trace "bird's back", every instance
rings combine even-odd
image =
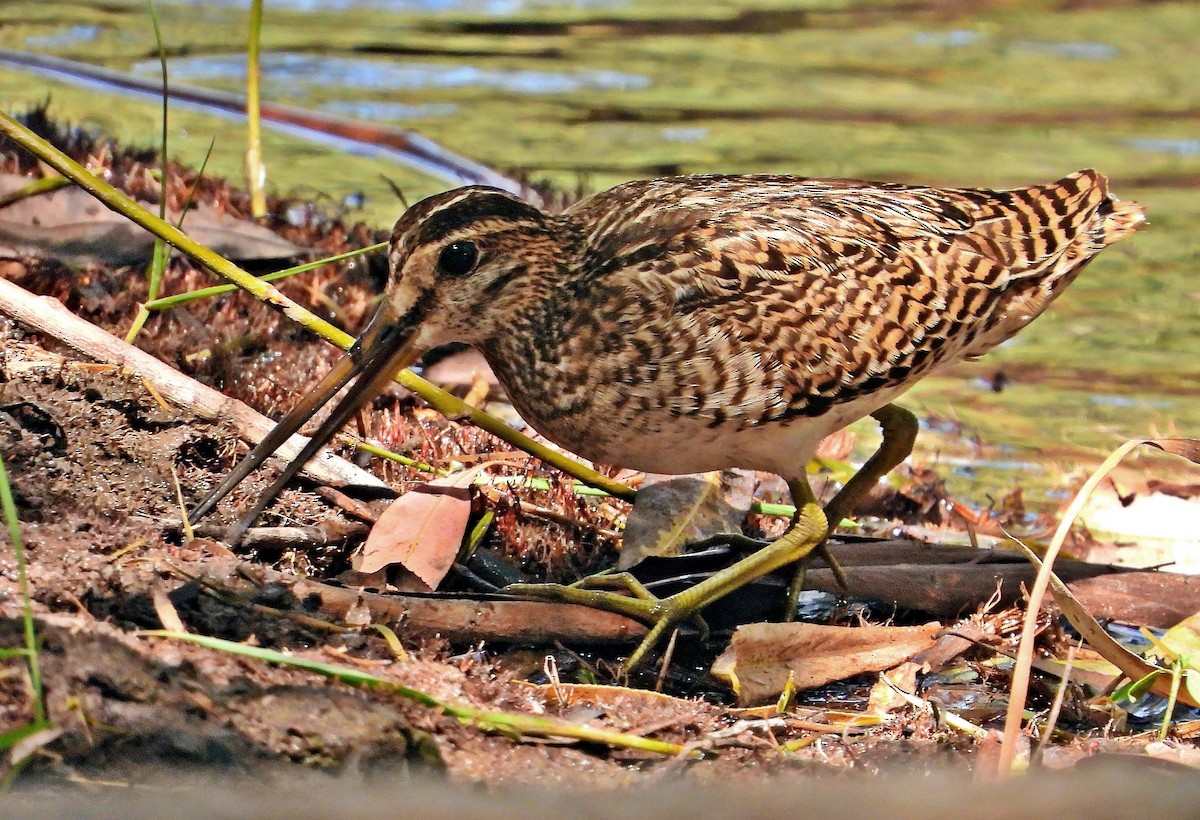
[[[655,435],[680,441],[700,430],[727,431],[731,462],[745,445],[744,431],[807,417],[833,429],[882,405],[934,368],[990,349],[1036,317],[1102,247],[1130,233],[1143,219],[1141,207],[1110,198],[1104,176],[1083,170],[1049,185],[1003,191],[937,188],[775,176],[724,176],[672,178],[624,184],[582,202],[561,217],[572,270],[557,294],[559,309],[548,308],[542,373],[556,369],[563,377],[541,381],[544,393],[526,406],[549,435],[588,455],[656,447]],[[571,381],[563,362],[574,362],[588,377]]]

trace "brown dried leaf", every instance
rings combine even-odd
[[[1123,647],[1114,639],[1055,574],[1050,572],[1049,583],[1055,600],[1064,616],[1090,646],[1104,659],[1115,666],[1130,680],[1139,680],[1153,673],[1157,667]],[[1170,680],[1166,676],[1158,676],[1150,690],[1164,697],[1169,695]],[[1199,706],[1184,686],[1177,692],[1180,701],[1194,707]],[[1042,561],[1033,553],[1025,548],[1026,555],[1035,566],[1041,567]]]
[[[1159,448],[1164,451],[1187,459],[1196,464],[1200,464],[1200,439],[1176,437],[1170,437],[1148,440],[1143,443]]]
[[[176,609],[165,590],[160,586],[155,585],[151,591],[152,601],[155,611],[162,626],[165,630],[178,633],[184,633],[188,631],[184,625]]]
[[[595,684],[572,684],[568,683],[538,684],[519,682],[521,686],[541,697],[543,706],[555,708],[572,708],[580,705],[599,706],[609,713],[627,714],[633,708],[645,710],[662,710],[669,707],[685,707],[692,702],[659,692],[643,689]]]
[[[477,468],[433,480],[417,487],[395,500],[381,515],[369,534],[361,554],[356,561],[353,569],[365,573],[372,573],[392,564],[400,563],[433,589],[438,586],[454,562],[466,531],[470,513],[470,486],[478,472]]]
[[[106,207],[85,191],[72,187],[30,197],[0,208],[0,248],[19,255],[44,256],[71,261],[92,260],[115,265],[134,264],[150,260],[154,243],[153,235]],[[202,204],[187,213],[182,228],[191,238],[231,260],[292,258],[303,254],[302,249],[266,228],[234,217],[208,204]],[[0,174],[0,194],[18,190],[31,180],[28,176]],[[178,223],[179,213],[168,212],[168,222]],[[149,210],[157,212],[155,203],[140,202]]]
[[[632,510],[628,517],[618,566],[622,569],[628,569],[647,557],[679,555],[685,544],[723,533],[740,532],[742,523],[752,504],[756,478],[751,470],[726,470],[718,472],[679,476],[647,475],[638,491]]]
[[[741,627],[735,632],[729,647],[713,664],[712,673],[730,684],[743,706],[779,696],[790,674],[794,674],[796,690],[808,689],[858,674],[889,669],[931,647],[942,627],[936,623],[915,627],[841,627],[796,623],[758,623]]]
[[[1113,562],[1129,566],[1171,565],[1174,572],[1194,574],[1200,571],[1200,496],[1189,498],[1146,490],[1142,493],[1135,490],[1125,493],[1111,482],[1104,482],[1089,496],[1080,513],[1090,533],[1106,543],[1091,546],[1086,554],[1088,560]]]
[[[879,680],[871,688],[868,700],[868,712],[877,715],[884,715],[904,709],[909,706],[909,699],[905,698],[900,691],[911,695],[917,692],[917,674],[922,671],[922,664],[907,661],[892,669],[884,672]]]

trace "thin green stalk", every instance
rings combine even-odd
[[[1181,682],[1188,671],[1188,661],[1184,658],[1177,657],[1172,660],[1171,667],[1171,685],[1166,707],[1163,716],[1163,720],[1158,733],[1158,740],[1161,742],[1166,740],[1169,732],[1170,726],[1178,699]]]
[[[387,248],[388,243],[382,242],[361,248],[288,268],[258,277],[262,282],[272,282],[324,266]],[[213,286],[161,298],[148,302],[143,306],[149,311],[167,310],[192,301],[213,297],[238,290],[238,286],[230,284]]]
[[[204,178],[205,172],[215,146],[215,136],[213,136],[199,167],[194,180],[184,200],[181,208],[176,226],[182,229],[186,215],[190,210],[196,194]]]
[[[376,456],[389,460],[418,471],[432,473],[441,476],[448,476],[451,472],[399,454],[371,442],[349,434],[340,434],[338,439],[358,449]]]
[[[380,689],[436,710],[465,724],[475,725],[484,731],[508,735],[562,738],[571,738],[618,748],[626,748],[673,756],[685,753],[685,746],[613,731],[598,729],[559,719],[507,712],[483,710],[442,701],[424,692],[370,674],[360,670],[297,657],[277,651],[207,636],[152,629],[139,634],[188,641],[201,646],[270,663],[309,671],[352,685]]]
[[[0,132],[76,183],[110,209],[125,216],[213,271],[323,338],[346,350],[355,342],[353,337],[318,317],[281,293],[277,289],[188,237],[177,228],[150,213],[127,195],[101,180],[8,115],[0,111]],[[431,384],[407,369],[396,375],[397,381],[447,418],[465,420],[578,479],[618,497],[632,499],[635,494],[634,490],[518,432],[500,420],[467,404],[451,394]]]
[[[162,107],[160,145],[159,149],[160,173],[159,218],[165,221],[167,208],[169,103],[169,81],[165,49],[157,10],[154,0],[147,0],[157,46],[162,82],[161,103]],[[148,300],[151,301],[157,298],[164,274],[168,258],[166,243],[160,238],[156,238],[149,270]],[[126,343],[132,344],[148,319],[150,314],[143,305],[139,310],[125,339]]]
[[[16,510],[3,458],[0,456],[0,505],[14,550],[18,574],[19,592],[22,603],[22,614],[24,633],[24,649],[22,653],[26,656],[33,695],[34,723],[42,724],[46,723],[46,715],[42,682],[27,571],[27,563]]]
[[[184,221],[196,194],[215,145],[215,137],[212,137],[209,145],[196,176],[181,207],[176,227],[182,229]],[[159,300],[152,299],[140,305],[139,310],[126,341],[130,343],[149,318],[151,311],[149,306]],[[158,279],[161,284],[161,271],[165,269],[165,244],[160,240],[156,240],[154,248],[154,265],[161,265]],[[156,284],[152,275],[151,280],[151,287],[157,292]]]
[[[536,490],[547,491],[551,489],[551,482],[544,478],[525,476],[498,476],[488,477],[484,476],[477,479],[476,483],[483,483],[497,486],[504,485],[517,485]],[[764,515],[789,519],[795,515],[796,508],[789,504],[755,501],[751,506],[749,512]],[[575,495],[598,497],[608,497],[614,494],[602,489],[576,482],[571,489]],[[382,453],[376,453],[388,458],[393,457]]]
[[[261,82],[260,49],[263,8],[262,0],[252,0],[251,4],[247,50],[247,78],[246,101],[247,125],[247,146],[245,162],[248,188],[251,200],[251,211],[254,218],[260,219],[266,216],[267,210],[265,191],[266,170],[263,161],[261,138]]]
[[[4,207],[25,199],[45,193],[51,192],[70,185],[71,181],[61,176],[54,175],[40,178],[33,181],[19,189],[11,192],[0,197],[0,208]]]

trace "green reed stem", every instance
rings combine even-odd
[[[70,180],[58,175],[53,175],[37,179],[17,190],[4,195],[0,196],[0,208],[7,206],[27,198],[54,191],[72,184]]]
[[[188,237],[178,229],[148,211],[127,195],[101,180],[11,117],[0,111],[0,132],[69,178],[111,210],[123,215],[211,270],[318,335],[343,349],[347,349],[355,342],[353,337],[320,318],[284,295],[270,284],[255,277],[223,257]],[[447,418],[465,420],[576,478],[621,498],[633,499],[634,490],[520,433],[498,419],[467,404],[406,369],[395,375],[397,381]]]
[[[256,278],[263,282],[272,282],[352,258],[385,249],[388,243],[382,242],[368,246],[270,273]],[[239,286],[231,284],[212,286],[157,299],[146,303],[144,307],[149,311],[158,311],[170,309],[189,302],[237,291]]]
[[[141,635],[187,641],[201,646],[274,664],[313,672],[347,684],[385,691],[435,710],[487,732],[514,736],[519,739],[526,736],[568,738],[619,748],[625,748],[672,756],[682,754],[687,750],[681,745],[614,731],[594,728],[572,721],[527,714],[478,709],[470,706],[443,701],[427,693],[371,674],[359,669],[315,661],[273,650],[207,636],[158,630],[147,630]]]
[[[247,145],[245,161],[247,184],[250,195],[252,217],[260,219],[268,215],[265,192],[266,170],[263,160],[261,133],[261,77],[260,50],[263,9],[262,0],[252,0],[251,4],[247,50],[246,104],[247,122]]]
[[[46,720],[43,689],[28,578],[27,562],[18,519],[6,468],[2,457],[0,457],[0,505],[14,550],[18,575],[19,593],[22,604],[22,616],[24,636],[24,648],[19,653],[25,655],[28,667],[33,698],[34,724],[44,724]]]
[[[168,174],[169,82],[165,50],[157,9],[154,0],[147,0],[157,47],[162,83],[161,106],[161,127],[159,153],[160,166],[159,181],[160,189],[158,214],[160,219],[166,219]],[[156,237],[148,275],[148,300],[156,299],[160,289],[168,257],[166,242]],[[150,315],[143,305],[139,310],[125,338],[126,343],[132,344]]]

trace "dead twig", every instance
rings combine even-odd
[[[246,405],[194,380],[139,349],[130,345],[71,313],[57,299],[36,296],[7,280],[0,278],[0,311],[25,325],[59,340],[93,360],[122,368],[133,376],[152,384],[162,397],[201,419],[233,427],[240,436],[252,441],[260,441],[274,426],[274,422]],[[303,473],[314,481],[341,486],[361,486],[386,490],[386,485],[372,474],[323,449],[305,466]],[[288,461],[297,455],[308,439],[296,434],[275,455]],[[18,355],[16,347],[5,351],[6,358]]]
[[[351,608],[368,608],[371,622],[392,624],[403,622],[406,634],[438,634],[452,642],[495,641],[526,643],[544,643],[557,640],[580,644],[600,645],[635,642],[645,633],[647,627],[626,617],[581,606],[535,601],[481,599],[467,596],[410,595],[383,595],[311,581],[253,565],[222,561],[211,561],[204,564],[178,564],[185,572],[205,579],[207,584],[232,591],[267,584],[279,584],[288,589],[295,600],[306,602],[325,615],[343,622]]]

